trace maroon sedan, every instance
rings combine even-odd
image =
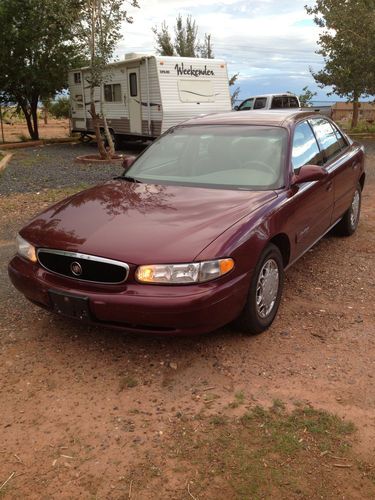
[[[211,331],[237,319],[242,331],[258,333],[269,327],[276,315],[282,294],[284,271],[334,226],[344,235],[351,235],[358,226],[362,191],[365,180],[363,147],[351,141],[330,119],[311,113],[281,111],[259,112],[251,111],[207,116],[191,120],[171,129],[152,145],[118,178],[79,193],[56,204],[32,220],[18,235],[18,252],[9,265],[9,275],[14,285],[31,301],[52,311],[83,320],[137,332],[172,333],[199,333]]]

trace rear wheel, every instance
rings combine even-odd
[[[280,303],[284,280],[284,273],[282,256],[278,248],[270,243],[262,253],[254,271],[251,281],[249,292],[245,306],[240,316],[237,321],[237,326],[241,328],[245,333],[252,334],[259,334],[268,328],[272,323],[275,317]]]
[[[337,225],[337,231],[339,235],[346,236],[350,236],[356,231],[359,222],[361,205],[362,191],[360,184],[358,184],[354,193],[351,205],[341,220]]]

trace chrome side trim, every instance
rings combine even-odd
[[[49,272],[63,277],[85,282],[101,284],[119,284],[125,282],[128,278],[130,269],[128,264],[124,263],[125,262],[115,260],[92,255],[66,251],[44,248],[38,248],[37,251],[38,261],[41,266]],[[81,279],[74,276],[70,276],[53,271],[45,266],[39,259],[39,252],[53,254],[86,260],[91,261],[115,265],[124,268],[126,272],[125,278],[121,281],[115,282],[95,281],[86,279]]]
[[[319,237],[307,248],[299,255],[293,260],[290,262],[288,264],[284,269],[284,271],[286,271],[297,261],[304,255],[315,245],[330,231],[331,231],[336,224],[338,224],[343,217],[343,215],[336,220],[334,224],[333,224]]]

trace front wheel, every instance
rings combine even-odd
[[[356,231],[359,222],[361,205],[362,191],[360,184],[358,184],[354,193],[353,198],[351,204],[349,208],[341,220],[337,225],[337,230],[340,235],[345,236],[350,236]]]
[[[242,312],[237,321],[237,326],[242,329],[244,333],[253,334],[259,334],[268,328],[272,323],[278,310],[281,298],[284,280],[284,269],[282,256],[278,248],[270,243],[262,253],[256,266],[252,278],[246,303]]]

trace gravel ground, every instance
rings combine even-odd
[[[274,490],[261,498],[296,499],[316,498],[361,500],[374,498],[375,414],[375,329],[374,314],[375,292],[375,142],[366,141],[368,178],[364,192],[361,220],[358,230],[351,238],[339,238],[330,234],[305,255],[287,272],[284,295],[278,316],[269,330],[262,335],[251,337],[228,327],[205,336],[186,338],[160,338],[122,334],[116,331],[81,324],[45,311],[31,304],[12,287],[6,275],[7,264],[13,253],[15,232],[32,216],[78,185],[99,182],[118,173],[117,167],[90,167],[73,164],[73,157],[93,150],[87,145],[59,145],[17,152],[0,180],[0,277],[0,485],[10,477],[5,493],[0,490],[0,496],[9,499],[135,499],[139,500],[209,498],[226,500],[232,498],[225,489],[215,496],[199,490],[199,466],[192,460],[180,461],[171,456],[168,445],[178,452],[181,445],[174,431],[176,423],[192,423],[197,434],[202,430],[202,417],[216,417],[217,424],[226,418],[240,418],[244,411],[257,405],[270,406],[273,400],[283,400],[289,409],[301,404],[324,409],[354,422],[358,430],[352,446],[358,460],[333,465],[322,451],[318,458],[335,484],[325,488],[318,470],[310,466],[301,474],[310,486],[305,492],[293,488],[287,497]],[[216,466],[213,454],[210,482],[229,478]],[[283,459],[279,474],[288,470],[289,464]],[[260,461],[259,473],[269,465]],[[366,469],[361,461],[372,463]]]
[[[66,144],[55,144],[20,150],[15,150],[13,159],[1,177],[0,188],[0,195],[15,193],[37,192],[46,189],[95,184],[109,179],[122,173],[123,168],[119,165],[100,164],[102,165],[79,164],[74,162],[75,158],[80,155],[96,153],[96,145],[92,143],[86,144],[68,143]],[[141,150],[141,146],[133,145],[120,153],[129,152],[134,155]]]

